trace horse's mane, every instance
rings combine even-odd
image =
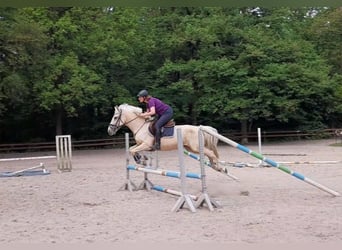
[[[122,104],[119,107],[119,109],[123,110],[123,109],[136,113],[140,113],[142,112],[142,108],[130,105],[126,103]]]

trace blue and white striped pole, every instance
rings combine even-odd
[[[128,165],[127,168],[129,170],[134,170],[143,172],[148,173],[160,175],[176,178],[180,178],[180,172],[176,171],[163,170],[159,169],[155,170],[156,169],[151,169],[140,167],[138,167],[134,165]],[[188,172],[184,174],[186,177],[196,179],[201,179],[201,174],[200,174]]]
[[[199,156],[184,149],[184,154],[198,161],[200,161],[200,156]],[[225,169],[224,173],[231,178],[237,181],[240,180],[235,176],[233,175],[228,172],[228,169]],[[210,167],[211,167],[211,165],[209,161],[204,161],[204,164]]]
[[[167,193],[178,196],[182,196],[182,192],[175,190],[163,187],[164,186],[157,185],[153,185],[152,188],[154,190],[161,192]],[[190,195],[190,199],[191,198],[196,201],[198,198],[198,197],[194,195]]]
[[[232,146],[246,153],[251,155],[256,158],[265,162],[271,166],[279,169],[286,173],[287,173],[299,179],[328,193],[334,196],[340,196],[340,194],[339,193],[320,184],[310,179],[299,173],[293,171],[285,166],[265,157],[261,154],[255,152],[246,147],[235,142],[219,134],[205,128],[206,127],[200,126],[200,129],[205,132]]]

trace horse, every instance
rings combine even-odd
[[[154,143],[154,135],[149,131],[149,127],[152,121],[138,115],[143,112],[141,108],[124,103],[114,108],[114,114],[108,127],[107,131],[110,136],[114,136],[123,125],[129,128],[133,134],[136,144],[130,147],[129,151],[137,164],[147,164],[142,162],[142,158],[139,152],[146,151],[152,151]],[[191,125],[175,125],[173,131],[173,135],[161,138],[160,151],[169,151],[178,149],[177,138],[175,132],[178,128],[182,129],[183,145],[186,150],[193,153],[199,153],[199,140],[198,138],[199,126]],[[218,139],[207,133],[203,133],[204,137],[204,155],[209,158],[210,166],[214,169],[221,172],[225,171],[219,167],[218,162],[219,156],[217,148]],[[210,126],[203,126],[213,131],[217,133],[217,130]]]

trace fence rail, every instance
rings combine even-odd
[[[285,131],[261,131],[261,135],[262,139],[278,138],[279,139],[289,138],[291,137],[295,139],[300,139],[321,138],[328,138],[337,137],[337,135],[336,131],[342,131],[342,129],[326,129],[322,130],[302,131],[299,130]],[[225,137],[229,137],[230,138],[239,140],[240,139],[245,138],[253,140],[257,140],[258,136],[257,132],[249,132],[246,137],[245,135],[244,137],[241,133],[222,133]]]
[[[326,130],[306,131],[262,131],[262,137],[263,141],[270,140],[290,138],[295,139],[324,138],[338,138],[338,137],[342,139],[336,131],[342,131],[342,129],[324,129]],[[72,146],[73,150],[89,149],[112,148],[125,148],[125,139],[124,135],[105,139],[77,140],[72,140]],[[55,151],[56,147],[55,142],[41,142],[37,143],[27,143],[5,144],[0,144],[0,153],[14,152],[37,151],[44,151],[48,150]],[[222,133],[223,136],[230,138],[237,141],[241,140],[242,138],[246,138],[251,141],[256,141],[258,137],[257,132],[251,132],[246,135],[242,135],[241,133],[235,133]],[[134,139],[130,136],[130,144],[134,144]]]

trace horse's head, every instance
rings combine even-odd
[[[115,111],[107,130],[109,135],[111,136],[115,134],[121,127],[139,118],[142,119],[137,114],[142,112],[141,108],[136,107],[128,105],[129,104],[123,104],[118,107],[119,106],[115,106]]]
[[[119,106],[115,106],[114,110],[114,114],[108,127],[107,131],[110,136],[111,136],[115,135],[118,130],[122,127],[124,123],[121,118],[122,114],[122,110],[117,107]]]

